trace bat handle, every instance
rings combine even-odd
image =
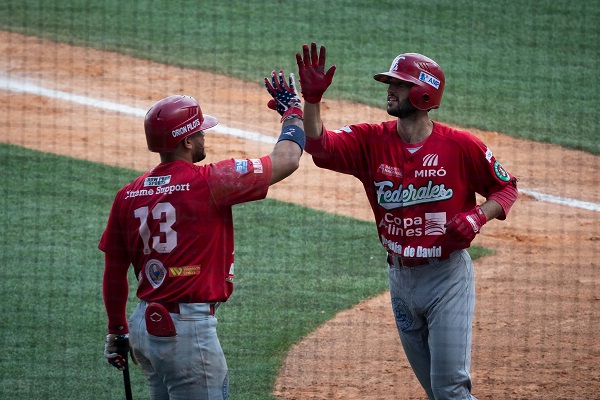
[[[128,336],[124,335],[120,335],[115,338],[115,344],[117,348],[117,353],[123,357],[124,361],[123,378],[125,390],[126,400],[133,400],[131,386],[129,371],[129,364],[128,360],[129,352],[129,340]]]
[[[125,368],[123,371],[123,377],[125,390],[126,400],[133,400],[130,379],[129,371],[128,367],[128,363],[126,361]]]

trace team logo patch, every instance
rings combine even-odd
[[[144,182],[144,187],[151,186],[162,186],[167,184],[170,183],[171,177],[171,175],[166,175],[168,176],[148,177],[146,178]]]
[[[497,177],[501,180],[505,182],[506,182],[510,181],[510,177],[506,170],[503,167],[498,161],[494,161],[494,171]]]
[[[394,176],[402,178],[403,174],[401,169],[397,167],[383,164],[380,164],[378,171],[379,172],[386,175],[390,176]]]
[[[424,167],[428,167],[437,166],[438,164],[439,158],[437,154],[427,154],[427,155],[423,157],[423,165]]]
[[[246,160],[235,160],[235,164],[236,172],[241,173],[246,173],[248,170],[248,161]]]
[[[440,212],[436,213],[425,213],[425,235],[442,235],[446,232],[444,226],[446,222],[446,212]]]
[[[413,321],[413,317],[411,313],[407,303],[402,299],[395,296],[392,300],[392,305],[396,323],[397,327],[400,331],[404,331],[410,327]]]
[[[145,273],[148,280],[153,288],[158,288],[163,282],[166,276],[167,272],[165,267],[160,261],[155,259],[150,259],[146,264],[145,269]]]
[[[488,148],[486,148],[485,156],[487,161],[490,162],[491,162],[493,155],[492,151]]]
[[[200,265],[195,265],[197,266],[193,266],[173,267],[169,268],[169,277],[182,277],[196,275],[200,274],[201,269]]]

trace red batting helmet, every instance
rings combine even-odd
[[[198,103],[193,97],[182,95],[174,95],[163,99],[154,104],[149,110],[146,115],[144,124],[147,143],[149,150],[155,152],[169,152],[173,151],[177,144],[186,137],[198,131],[214,127],[217,123],[217,119],[212,116],[203,114]]]
[[[413,84],[409,92],[409,100],[415,107],[421,110],[430,110],[436,108],[440,105],[445,83],[445,79],[444,74],[441,68],[436,62],[429,58],[417,53],[405,53],[397,56],[392,63],[388,72],[380,73],[373,76],[375,80],[385,83],[390,83],[391,78],[402,80]]]

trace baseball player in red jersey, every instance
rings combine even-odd
[[[362,183],[374,214],[380,241],[387,252],[388,272],[391,300],[398,331],[406,356],[429,399],[475,399],[471,393],[470,364],[472,325],[475,298],[473,264],[466,249],[486,222],[495,218],[504,219],[517,198],[516,179],[503,168],[491,151],[477,137],[430,120],[428,111],[439,107],[444,89],[445,77],[439,65],[425,56],[414,53],[399,54],[393,61],[389,71],[375,75],[374,79],[387,84],[387,113],[397,119],[376,124],[360,123],[332,131],[325,128],[320,113],[321,97],[332,81],[336,65],[325,71],[326,49],[313,43],[296,55],[304,104],[304,123],[307,139],[306,149],[318,167],[356,176]],[[476,192],[487,199],[481,205],[476,204]]]
[[[271,154],[257,158],[224,160],[213,164],[195,165],[206,157],[204,131],[217,125],[217,118],[204,114],[194,97],[179,95],[167,97],[152,105],[145,118],[145,133],[149,150],[160,154],[160,163],[117,192],[99,248],[105,253],[105,268],[102,288],[108,319],[108,333],[105,344],[105,357],[117,368],[124,369],[125,359],[117,351],[117,341],[124,338],[129,340],[133,358],[139,362],[148,381],[152,400],[179,399],[228,399],[228,367],[217,336],[215,312],[219,304],[227,301],[234,289],[234,236],[231,206],[265,198],[269,186],[287,177],[297,169],[305,143],[302,120],[301,102],[294,89],[293,75],[285,82],[282,70],[265,80],[273,100],[268,104],[282,115],[282,133]],[[130,317],[126,320],[126,305],[129,288],[127,275],[131,264],[137,278],[137,297],[141,300]]]

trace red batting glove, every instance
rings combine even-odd
[[[320,102],[324,93],[331,83],[336,69],[335,64],[325,72],[326,49],[322,45],[317,56],[317,44],[312,41],[310,51],[307,44],[303,44],[303,54],[297,53],[296,57],[299,73],[301,88],[301,92],[305,101],[315,104]]]
[[[475,237],[480,231],[482,226],[488,221],[480,206],[478,205],[472,210],[464,213],[458,214],[448,222],[445,224],[446,232],[452,239],[459,243],[465,244],[468,246]]]

